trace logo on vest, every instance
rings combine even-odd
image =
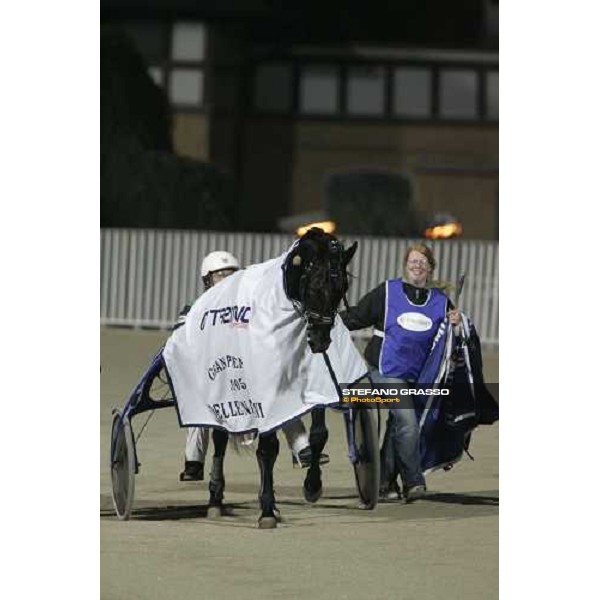
[[[410,331],[422,332],[430,330],[432,328],[433,324],[432,320],[425,315],[415,312],[409,312],[401,314],[397,319],[398,326]]]
[[[249,323],[251,308],[250,306],[235,306],[228,307],[209,310],[205,311],[200,322],[200,330],[204,330],[207,325],[211,326],[229,324],[232,326],[247,328]]]

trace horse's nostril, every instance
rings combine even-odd
[[[329,347],[331,343],[330,339],[324,340],[326,339],[318,340],[314,339],[309,336],[308,342],[311,352],[316,353],[322,353],[326,351]]]

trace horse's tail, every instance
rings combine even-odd
[[[258,446],[258,433],[246,433],[242,434],[230,433],[229,438],[230,443],[234,450],[239,455],[250,455],[255,456]]]

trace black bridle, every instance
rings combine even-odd
[[[297,289],[293,291],[286,286],[286,292],[299,316],[309,325],[333,325],[338,309],[339,301],[343,300],[345,307],[349,307],[346,295],[348,287],[348,276],[343,260],[343,245],[335,238],[331,236],[317,242],[321,246],[319,249],[315,249],[311,257],[303,259],[302,272],[299,278]],[[307,307],[309,283],[313,275],[314,269],[323,262],[323,258],[319,260],[319,255],[324,256],[327,263],[326,270],[327,278],[333,294],[339,296],[338,302],[333,302],[331,308],[325,312]],[[294,260],[291,253],[283,268],[290,268]],[[322,244],[326,244],[326,248],[322,249]],[[301,239],[299,244],[303,243]]]

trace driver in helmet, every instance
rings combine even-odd
[[[184,469],[180,474],[180,481],[198,481],[204,479],[204,465],[209,436],[208,429],[203,427],[190,427],[187,432]],[[214,251],[205,256],[201,265],[201,278],[205,291],[240,269],[239,261],[234,255],[226,251]],[[188,303],[181,311],[173,330],[182,326],[191,307]]]

